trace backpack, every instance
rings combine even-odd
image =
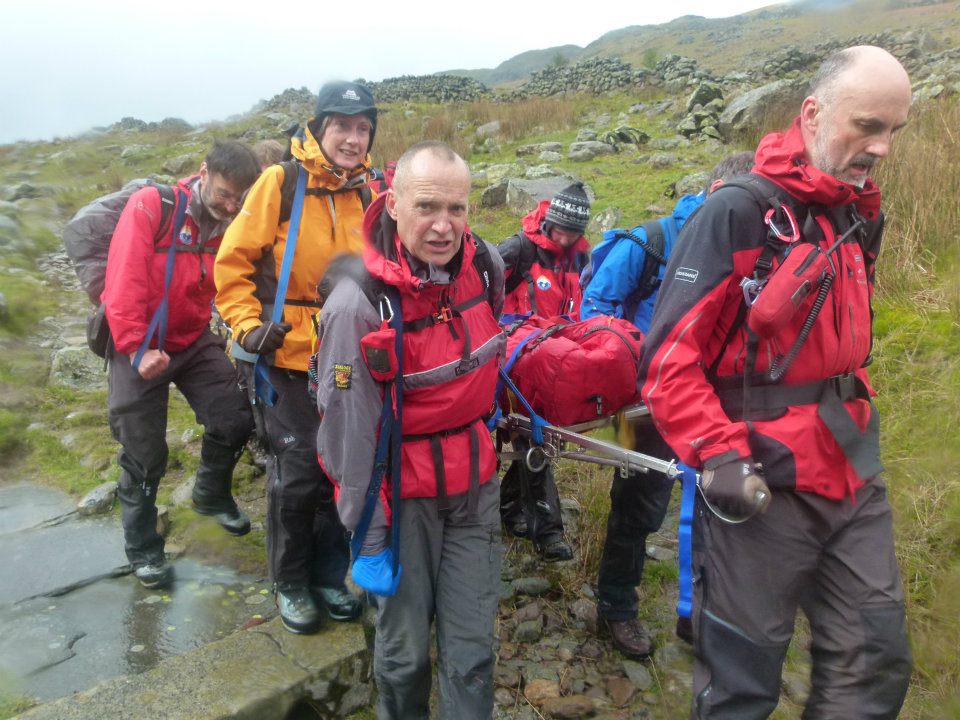
[[[67,224],[63,232],[63,240],[66,251],[72,262],[82,287],[95,307],[88,315],[86,327],[87,345],[95,355],[105,359],[111,336],[105,313],[105,305],[99,300],[104,288],[107,262],[110,244],[120,216],[130,197],[144,187],[156,187],[160,195],[161,205],[161,217],[154,240],[154,246],[167,234],[170,222],[177,205],[177,193],[172,187],[141,178],[129,181],[121,190],[98,198],[79,210]]]
[[[144,187],[157,187],[161,198],[161,219],[155,240],[155,245],[163,237],[167,225],[176,205],[175,190],[169,186],[157,184],[151,179],[140,178],[129,181],[121,190],[99,197],[79,210],[66,225],[63,231],[63,241],[67,254],[72,262],[83,289],[92,303],[98,306],[104,287],[107,261],[111,239],[122,212],[132,194]]]
[[[643,334],[627,320],[605,316],[598,316],[577,322],[559,318],[544,318],[532,316],[517,321],[507,327],[507,361],[504,368],[517,388],[536,413],[554,425],[572,425],[610,415],[627,406],[640,400],[637,385]]]
[[[623,312],[621,317],[632,322],[641,302],[654,294],[660,286],[660,267],[666,264],[666,238],[668,231],[675,238],[679,232],[675,220],[671,215],[660,219],[649,221],[630,230],[615,229],[604,232],[604,240],[591,250],[590,263],[581,276],[581,286],[585,289],[614,247],[623,240],[628,239],[640,245],[645,250],[643,267],[635,289],[622,303]],[[644,232],[645,240],[638,233],[641,228]]]

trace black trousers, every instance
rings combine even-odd
[[[638,597],[635,588],[640,584],[644,564],[647,535],[659,529],[666,515],[674,482],[660,472],[632,473],[625,478],[615,469],[610,493],[611,507],[607,522],[607,532],[602,554],[598,580],[598,613],[607,620],[620,621],[637,617]],[[673,457],[673,452],[650,425],[636,425],[634,432],[634,450],[665,459]]]
[[[113,436],[121,445],[117,460],[122,469],[118,493],[121,504],[126,553],[129,561],[136,567],[161,561],[164,557],[164,540],[156,531],[156,492],[167,465],[168,451],[166,440],[169,387],[172,382],[184,396],[204,428],[196,489],[202,496],[232,503],[230,487],[233,468],[253,427],[253,420],[248,401],[239,387],[236,369],[225,354],[223,341],[207,329],[187,350],[170,354],[170,363],[166,372],[154,380],[144,380],[127,357],[111,350],[108,381],[108,418]]]
[[[316,440],[319,423],[317,408],[309,397],[306,372],[269,367],[269,378],[279,396],[273,408],[263,405],[264,419],[272,459],[268,464],[268,498],[267,531],[268,566],[271,579],[279,585],[305,585],[342,586],[349,564],[349,546],[333,500],[333,485],[321,469],[317,457]]]
[[[529,471],[522,460],[512,461],[501,483],[500,506],[501,518],[511,531],[526,526],[524,536],[541,545],[563,539],[563,530],[558,493],[551,465],[536,473]],[[513,449],[526,452],[531,444],[522,438],[515,438],[512,442]]]

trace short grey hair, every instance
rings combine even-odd
[[[857,52],[855,48],[847,48],[834,53],[824,60],[812,77],[809,84],[808,95],[816,97],[821,103],[828,104],[833,101],[832,95],[838,80],[842,75],[855,61]]]
[[[428,152],[437,158],[450,163],[458,162],[468,169],[469,167],[464,159],[447,143],[437,140],[427,140],[416,143],[405,151],[397,161],[393,182],[394,193],[399,193],[402,189],[411,165],[415,158],[424,152]]]

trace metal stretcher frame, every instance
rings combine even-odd
[[[611,424],[615,418],[608,416],[566,427],[560,427],[547,423],[542,426],[543,445],[532,444],[527,452],[501,452],[501,460],[523,460],[531,471],[536,472],[545,468],[547,464],[562,458],[619,468],[622,477],[632,472],[660,471],[670,478],[680,480],[682,487],[681,509],[678,527],[678,543],[679,595],[677,605],[678,617],[691,618],[693,604],[692,553],[692,528],[694,509],[694,497],[700,478],[691,468],[681,465],[675,460],[664,460],[623,448],[615,444],[588,436],[583,433]],[[498,418],[496,425],[498,429],[533,440],[533,425],[528,417],[515,413],[511,413]],[[635,421],[649,416],[649,411],[643,404],[626,407],[621,411],[625,422]]]
[[[526,453],[519,454],[510,452],[501,453],[502,460],[523,459],[531,471],[536,472],[546,467],[547,463],[562,459],[569,459],[619,468],[622,477],[631,472],[659,471],[674,480],[682,474],[675,459],[665,460],[623,448],[613,443],[584,435],[590,431],[613,423],[613,415],[594,420],[564,427],[547,423],[542,427],[544,440],[543,446],[532,445]],[[510,413],[498,419],[497,428],[532,440],[532,424],[530,418],[516,413]],[[622,412],[627,421],[634,421],[649,416],[649,411],[643,404],[626,407]]]

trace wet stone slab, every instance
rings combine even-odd
[[[70,497],[46,488],[22,483],[0,486],[0,646],[0,676],[18,693],[46,701],[88,689],[106,679],[145,672],[167,658],[178,656],[225,637],[246,623],[274,614],[272,598],[264,579],[242,576],[229,569],[203,565],[186,557],[173,562],[177,580],[168,590],[146,590],[128,573],[118,515],[84,518],[72,512],[75,506]]]

